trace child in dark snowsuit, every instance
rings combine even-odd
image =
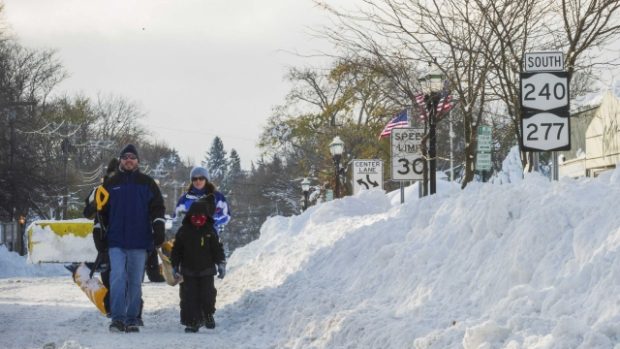
[[[225,256],[223,248],[214,227],[213,215],[215,210],[215,198],[213,194],[208,194],[193,203],[183,220],[182,225],[176,234],[171,255],[171,262],[176,275],[184,277],[180,292],[181,304],[181,323],[186,326],[185,332],[197,332],[200,326],[204,325],[208,328],[215,328],[215,323],[213,317],[217,292],[214,285],[214,277],[217,273],[219,278],[223,278],[225,274]]]

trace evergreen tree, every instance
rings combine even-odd
[[[232,178],[237,177],[242,174],[241,165],[241,161],[240,157],[235,149],[232,149],[230,154],[229,167],[229,174]]]
[[[203,166],[208,170],[211,178],[211,182],[215,183],[219,191],[226,195],[230,188],[228,188],[224,180],[228,173],[228,164],[227,153],[224,149],[223,141],[217,136],[216,136],[213,141],[209,151],[207,153],[203,162]]]
[[[244,181],[245,176],[241,168],[241,160],[236,150],[232,149],[230,155],[228,166],[228,172],[222,182],[222,187],[228,188],[228,192],[226,193],[231,219],[230,223],[225,227],[225,234],[221,235],[225,245],[231,251],[246,244],[251,240],[246,237],[247,233],[247,219],[239,212],[246,212],[249,206],[247,198],[245,195],[244,187],[247,187]]]

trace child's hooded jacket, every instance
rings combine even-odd
[[[181,226],[176,234],[173,248],[171,254],[171,260],[173,267],[177,268],[183,276],[198,276],[217,275],[216,265],[226,261],[223,247],[213,226],[213,215],[215,211],[215,198],[213,194],[208,195],[194,202],[184,218]],[[207,223],[199,227],[194,226],[191,221],[191,216],[203,214],[207,216]]]

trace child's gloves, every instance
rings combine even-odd
[[[218,278],[220,279],[222,279],[225,277],[226,271],[226,262],[223,262],[217,265]]]

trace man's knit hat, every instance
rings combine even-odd
[[[120,151],[119,157],[122,157],[124,154],[129,153],[134,154],[139,160],[139,156],[136,148],[133,144],[129,144],[125,146],[121,152]]]

